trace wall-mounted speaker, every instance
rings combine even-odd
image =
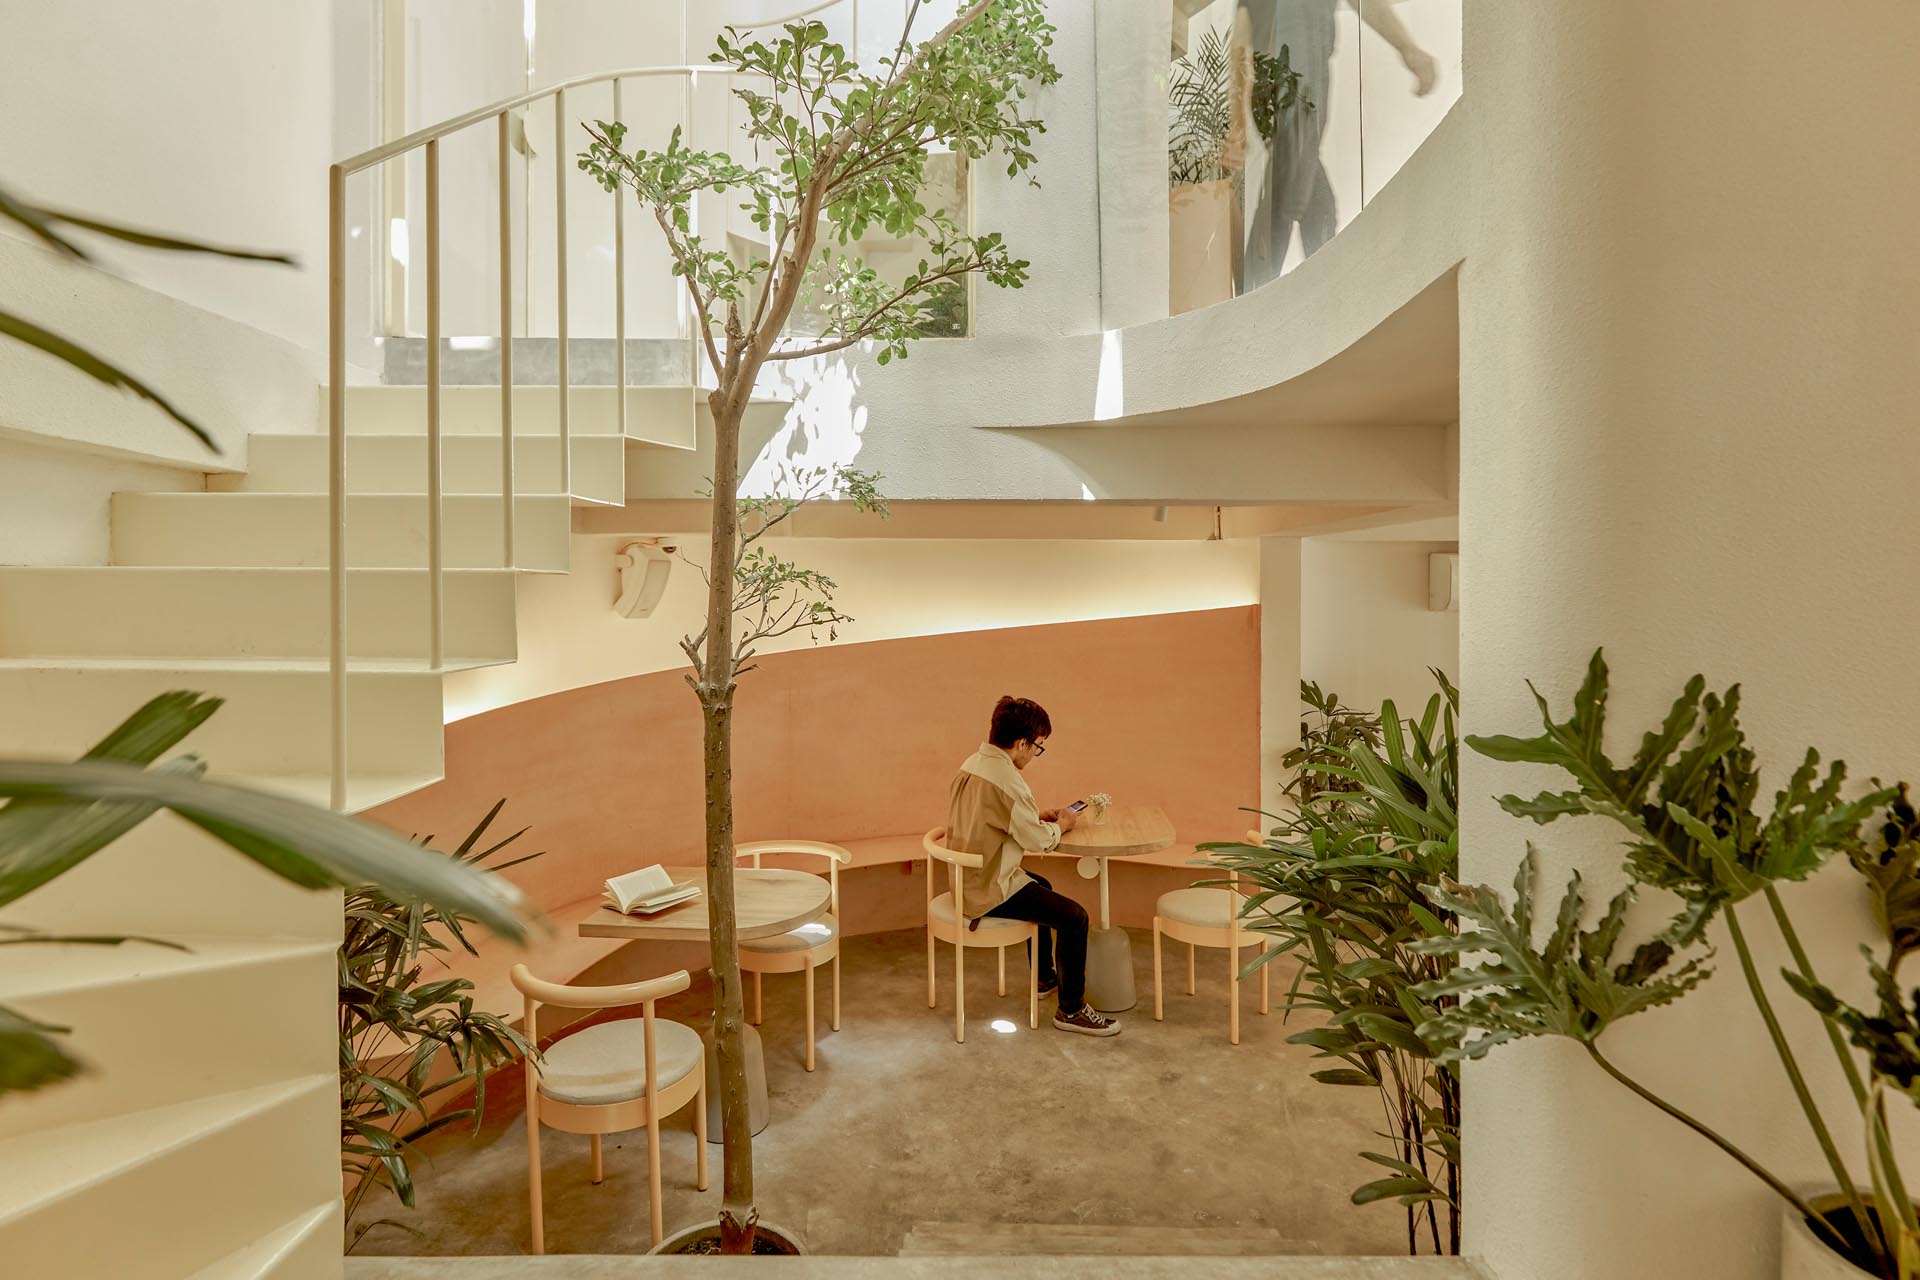
[[[623,544],[616,553],[615,562],[619,576],[619,592],[613,608],[621,617],[632,619],[643,619],[650,616],[664,595],[676,547],[664,546],[656,539]]]

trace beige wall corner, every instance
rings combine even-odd
[[[1299,745],[1302,624],[1302,542],[1297,538],[1271,536],[1260,538],[1259,570],[1261,635],[1260,786],[1257,806],[1270,812],[1277,804],[1287,773],[1281,762],[1287,752]]]

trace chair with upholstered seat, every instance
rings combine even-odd
[[[1240,950],[1251,945],[1267,949],[1270,941],[1247,927],[1240,913],[1246,899],[1239,893],[1237,874],[1230,873],[1230,888],[1196,886],[1163,894],[1156,904],[1154,924],[1154,1020],[1163,1021],[1161,935],[1188,943],[1187,994],[1195,993],[1195,947],[1223,948],[1229,950],[1229,1042],[1239,1044],[1239,1002]],[[1267,1014],[1270,1000],[1270,964],[1262,964],[1259,970],[1260,988],[1259,1013]]]
[[[840,914],[838,868],[852,859],[850,851],[838,845],[804,840],[765,840],[736,845],[736,860],[748,858],[754,868],[761,868],[764,856],[791,854],[824,857],[830,885],[829,914],[785,934],[739,942],[741,971],[754,975],[754,1025],[760,1024],[763,1015],[762,974],[805,972],[806,1071],[815,1070],[815,1019],[814,968],[831,961],[833,966],[830,1029],[840,1031],[841,1009]]]
[[[540,1126],[591,1137],[592,1183],[603,1181],[602,1135],[646,1127],[652,1244],[663,1239],[659,1120],[692,1101],[697,1145],[697,1189],[708,1187],[705,1049],[699,1034],[689,1026],[655,1016],[656,1001],[689,989],[687,971],[641,982],[599,987],[565,985],[538,980],[524,965],[515,965],[509,976],[524,998],[524,1027],[530,1040],[536,1035],[538,1005],[546,1003],[569,1009],[604,1009],[640,1005],[643,1017],[595,1024],[554,1041],[537,1061],[530,1056],[525,1062],[532,1253],[545,1253]]]
[[[965,950],[971,948],[994,947],[998,952],[998,993],[1006,995],[1005,947],[1027,942],[1029,1013],[1030,1028],[1038,1028],[1038,981],[1037,926],[1027,922],[988,916],[980,918],[977,929],[971,929],[955,907],[962,899],[960,873],[962,867],[976,868],[985,864],[982,856],[950,850],[943,844],[948,829],[941,827],[928,832],[922,841],[927,857],[927,909],[928,1007],[936,1008],[935,941],[950,942],[955,946],[954,970],[956,985],[955,1042],[964,1042],[965,1014]],[[935,862],[948,865],[948,892],[935,895]]]

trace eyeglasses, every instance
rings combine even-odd
[[[1033,743],[1036,758],[1045,754],[1047,750],[1047,747],[1038,743]]]

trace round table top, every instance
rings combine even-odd
[[[1176,837],[1171,822],[1160,807],[1148,805],[1113,805],[1107,812],[1103,822],[1095,824],[1083,813],[1080,823],[1072,831],[1065,833],[1055,851],[1062,855],[1096,858],[1130,857],[1157,852],[1172,846]]]
[[[827,915],[831,901],[829,880],[821,876],[796,870],[739,868],[734,873],[736,930],[741,941],[779,936]],[[699,883],[704,890],[692,900],[651,915],[624,915],[608,907],[578,926],[581,936],[663,940],[703,940],[708,938],[710,893],[706,891],[707,873],[705,867],[667,867],[666,871],[675,883]]]

